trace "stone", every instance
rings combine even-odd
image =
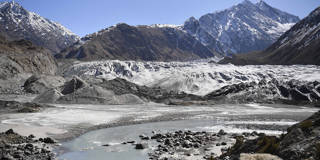
[[[136,142],[134,141],[127,141],[126,143],[134,144]]]
[[[170,140],[171,139],[166,138],[168,139],[165,139],[164,144],[170,146],[172,144]]]
[[[14,133],[13,129],[10,129],[6,131],[5,134],[9,135],[10,134],[14,134]]]
[[[149,140],[151,138],[143,134],[139,136],[142,140]]]
[[[184,140],[182,144],[182,147],[186,148],[190,148],[190,143],[191,145],[190,141],[186,140]]]
[[[226,135],[227,134],[222,128],[218,133],[218,135]]]
[[[27,137],[31,139],[32,139],[36,137],[32,134],[31,134]]]
[[[148,144],[146,143],[138,143],[137,145],[136,143],[135,149],[139,150],[148,148]]]
[[[52,138],[48,137],[46,138],[44,138],[43,141],[44,143],[51,144],[55,143],[55,142]]]

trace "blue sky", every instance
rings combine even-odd
[[[60,23],[68,28],[75,33],[81,36],[91,33],[121,22],[127,23],[131,25],[144,24],[182,24],[188,18],[192,16],[198,18],[202,15],[216,11],[225,9],[243,1],[244,0],[14,0],[20,3],[24,8],[37,13],[42,16]],[[303,18],[319,5],[320,7],[320,0],[264,0],[270,5]],[[258,0],[250,0],[254,3],[258,2]]]

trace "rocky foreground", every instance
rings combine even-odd
[[[11,129],[3,133],[0,133],[0,159],[3,160],[36,160],[34,159],[41,160],[50,160],[55,158],[55,154],[52,151],[52,145],[56,142],[50,138],[43,138],[37,139],[32,135],[27,136],[29,137],[23,136],[22,136],[16,133]]]

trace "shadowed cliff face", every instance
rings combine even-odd
[[[239,65],[254,64],[280,64],[284,65],[297,64],[309,64],[320,65],[320,8],[317,8],[308,16],[295,25],[288,31],[279,38],[277,42],[276,42],[264,51],[256,53],[251,53],[243,55],[236,55],[231,58],[224,59],[221,63],[231,63]]]
[[[111,59],[128,60],[164,61],[185,60],[189,60],[214,57],[214,52],[204,46],[194,38],[188,34],[177,28],[168,27],[148,26],[140,26],[136,27],[125,24],[118,24],[117,26],[111,27],[94,34],[84,37],[82,44],[77,44],[67,49],[55,57],[59,58],[63,57],[68,58],[75,58],[83,60]]]

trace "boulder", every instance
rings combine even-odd
[[[13,129],[10,129],[6,131],[5,134],[7,135],[14,134],[14,133]]]
[[[148,148],[148,144],[146,143],[138,143],[137,145],[136,143],[135,149],[139,150]]]
[[[222,128],[218,133],[218,135],[226,135],[227,134]]]
[[[43,142],[48,144],[52,144],[56,143],[52,138],[48,137],[47,137],[43,139]]]

